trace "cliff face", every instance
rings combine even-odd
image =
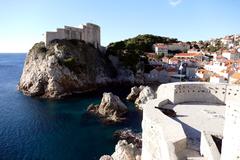
[[[92,46],[81,41],[73,40],[57,40],[57,41],[50,43],[46,48],[43,42],[38,43],[34,45],[28,54],[26,58],[23,71],[18,87],[25,95],[32,96],[38,96],[46,98],[61,98],[62,96],[69,95],[76,92],[85,92],[91,90],[96,89],[97,86],[107,84],[113,81],[113,79],[116,75],[116,71],[109,60],[99,51]]]

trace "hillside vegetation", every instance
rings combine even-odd
[[[107,49],[107,54],[109,55],[113,55],[118,56],[121,61],[122,61],[124,65],[134,71],[136,71],[136,66],[139,61],[139,57],[145,53],[143,52],[152,52],[152,45],[156,43],[164,43],[168,44],[169,43],[173,43],[178,42],[178,40],[174,38],[171,38],[158,36],[147,34],[143,35],[139,35],[133,38],[132,38],[125,40],[112,43],[110,43]]]

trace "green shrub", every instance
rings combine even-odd
[[[42,53],[46,53],[47,52],[47,48],[44,46],[45,47],[40,47],[38,50],[38,52]]]
[[[68,58],[63,60],[63,64],[70,69],[73,69],[76,65],[76,59],[74,57],[70,57]]]

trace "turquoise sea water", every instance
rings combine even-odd
[[[16,86],[19,80],[22,70],[25,57],[25,54],[0,54],[0,160],[33,160],[37,159],[42,160],[92,160],[99,159],[100,156],[104,154],[111,154],[114,150],[116,142],[112,135],[115,130],[127,127],[131,128],[136,131],[141,131],[141,113],[135,111],[133,104],[124,100],[130,109],[128,116],[128,120],[122,124],[112,125],[104,125],[98,118],[87,115],[86,110],[87,106],[92,103],[99,103],[104,90],[89,94],[76,96],[62,100],[45,100],[37,98],[26,97],[16,90]],[[125,97],[130,90],[129,88],[120,87],[108,88],[104,91],[111,91],[115,94],[120,96],[123,101]]]

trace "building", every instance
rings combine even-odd
[[[167,57],[163,57],[162,59],[162,63],[163,62],[167,64],[169,64],[169,58]]]
[[[186,69],[186,77],[190,79],[192,79],[196,78],[196,73],[198,68],[194,66],[187,66]]]
[[[94,48],[99,48],[101,46],[100,39],[100,28],[99,26],[95,24],[87,23],[86,25],[82,25],[80,28],[74,27],[66,26],[63,28],[58,28],[56,32],[46,32],[45,37],[45,44],[48,45],[52,40],[59,39],[65,39],[70,40],[74,39],[77,40],[82,40],[86,42],[86,43],[90,43],[94,45],[96,47]]]
[[[211,71],[218,74],[222,71],[227,69],[227,67],[225,63],[227,61],[223,60],[220,60],[222,61],[214,61],[208,64],[204,65],[204,69]]]
[[[145,78],[146,81],[149,82],[159,82],[164,83],[169,82],[169,78],[168,73],[163,67],[156,67],[156,68],[150,71],[150,73],[146,73],[144,74]]]
[[[179,51],[182,52],[186,52],[190,49],[190,45],[187,44],[182,42],[178,42],[180,43],[163,44],[165,43],[157,43],[153,45],[153,49],[157,55],[158,54],[164,53],[164,55],[168,55],[171,52]]]
[[[173,57],[169,59],[169,64],[176,65],[180,62],[179,61],[177,58]]]
[[[186,52],[190,49],[190,45],[187,44],[182,42],[178,42],[180,43],[173,43],[168,45],[168,50],[171,51],[177,51]]]
[[[168,53],[168,46],[162,43],[157,43],[153,45],[153,48],[156,54],[159,55],[163,53],[165,55],[169,54]]]
[[[227,81],[228,80],[224,77],[217,74],[214,74],[210,76],[210,83],[226,83]]]
[[[198,69],[196,72],[196,77],[203,81],[207,81],[213,73],[210,71],[203,69]]]
[[[230,51],[227,50],[223,51],[222,56],[228,59],[229,60],[235,60],[240,59],[240,54],[237,50],[233,49],[234,50],[228,50]]]
[[[221,40],[222,44],[227,47],[229,47],[229,45],[232,45],[234,41],[234,38],[230,36],[227,36],[222,39]]]

